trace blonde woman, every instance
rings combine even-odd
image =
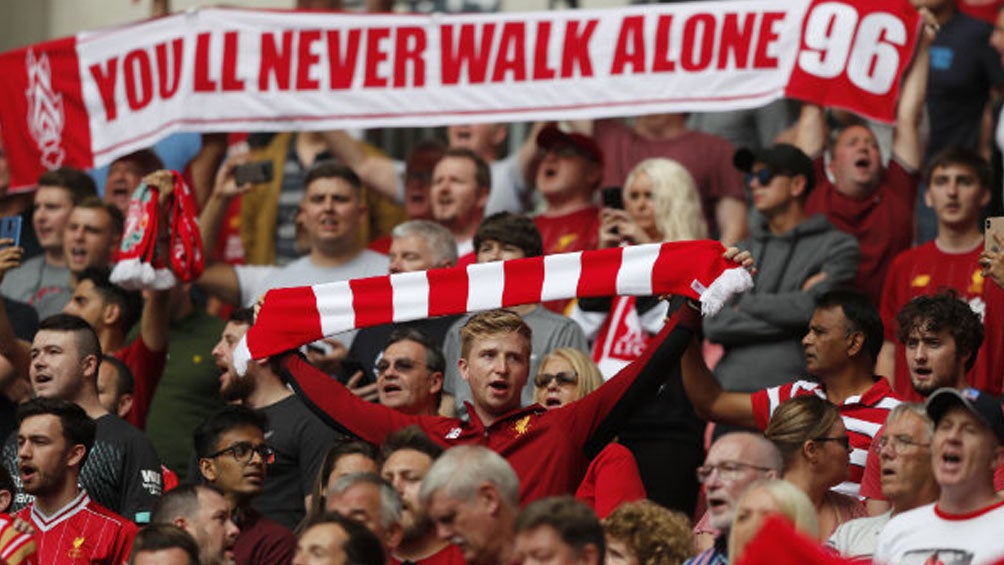
[[[617,443],[609,443],[595,457],[586,471],[586,475],[575,494],[575,498],[587,504],[602,518],[623,502],[643,499],[647,496],[634,457],[627,448]],[[535,401],[549,410],[556,409],[576,401],[591,393],[604,383],[595,363],[584,353],[574,348],[558,348],[547,355],[541,361],[540,368],[534,379],[535,389]]]
[[[700,198],[693,179],[682,165],[669,159],[658,158],[642,161],[628,174],[623,191],[624,209],[602,208],[598,247],[604,248],[647,243],[704,239],[709,234],[701,210]],[[661,329],[666,313],[665,306],[653,297],[618,297],[582,299],[569,315],[582,326],[587,338],[593,343],[593,357],[605,378],[609,378],[641,354],[651,336]]]
[[[754,483],[745,491],[738,502],[729,537],[729,563],[738,563],[748,543],[756,536],[767,517],[773,515],[783,516],[792,522],[797,529],[813,539],[819,539],[819,528],[812,503],[801,489],[784,480],[773,479]]]
[[[650,498],[667,507],[689,514],[693,512],[699,488],[694,473],[703,460],[702,434],[703,424],[694,413],[678,379],[669,378],[660,393],[644,403],[620,432],[620,441],[634,452]],[[600,247],[610,247],[656,242],[704,239],[708,236],[700,199],[694,180],[682,165],[669,159],[656,158],[642,161],[628,174],[623,191],[624,210],[605,208],[601,211]],[[583,329],[592,346],[592,357],[607,378],[642,354],[652,336],[662,328],[668,310],[665,303],[653,297],[617,297],[580,300],[570,315]]]
[[[790,399],[780,405],[772,416],[764,435],[775,444],[781,453],[783,462],[783,478],[801,489],[809,498],[816,510],[821,540],[826,540],[839,525],[851,519],[866,516],[865,508],[857,498],[838,493],[830,489],[849,479],[849,439],[838,409],[832,403],[814,395],[808,395]]]

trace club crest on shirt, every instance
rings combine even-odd
[[[68,550],[67,556],[72,559],[80,558],[83,554],[81,547],[86,539],[82,536],[75,538],[72,543],[72,547]]]
[[[528,431],[530,424],[531,416],[527,415],[514,423],[513,429],[519,437],[524,434]]]
[[[457,439],[460,435],[462,430],[458,427],[454,427],[445,435],[445,439]]]

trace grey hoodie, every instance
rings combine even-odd
[[[759,272],[754,289],[738,297],[717,315],[705,320],[704,329],[707,339],[725,346],[725,354],[715,369],[715,375],[725,390],[748,392],[782,384],[807,375],[801,340],[805,334],[815,306],[815,298],[831,289],[852,284],[859,263],[859,246],[854,238],[832,226],[821,213],[808,218],[791,230],[781,235],[773,235],[763,222],[752,224],[750,237],[737,245],[751,252]],[[825,273],[825,278],[805,292],[801,289],[807,279],[819,273]]]

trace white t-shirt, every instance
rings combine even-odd
[[[876,516],[854,519],[840,525],[827,541],[826,545],[833,548],[846,558],[870,560],[875,553],[880,533],[891,518],[892,510]]]
[[[936,503],[920,507],[900,514],[890,520],[881,533],[875,557],[875,563],[906,565],[925,565],[939,563],[946,565],[991,565],[1004,557],[1004,500],[979,511],[962,515],[947,514],[937,508]]]

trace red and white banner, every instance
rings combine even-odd
[[[116,157],[150,145],[174,131],[272,131],[395,126],[428,126],[455,123],[613,117],[672,111],[707,111],[755,107],[786,95],[846,108],[880,120],[891,120],[901,74],[912,54],[918,19],[908,0],[736,0],[650,5],[606,10],[454,15],[364,15],[218,9],[203,9],[41,44],[0,55],[0,125],[15,187],[31,186],[40,172],[63,164],[86,168],[106,164]]]

